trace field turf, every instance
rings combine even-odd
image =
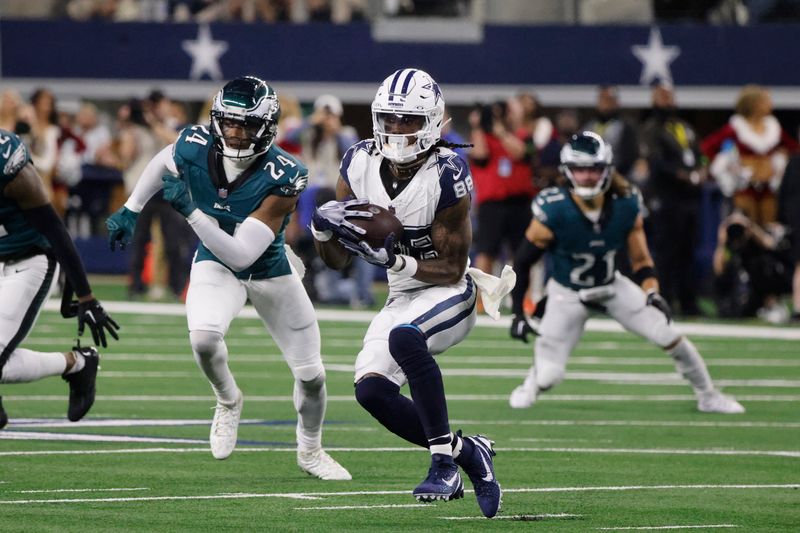
[[[409,493],[426,475],[429,455],[382,429],[353,399],[352,368],[370,313],[325,310],[321,315],[323,357],[327,366],[329,402],[323,444],[353,475],[352,482],[324,482],[302,473],[295,464],[291,373],[251,309],[235,321],[227,337],[233,371],[246,397],[237,450],[225,461],[213,460],[206,441],[214,403],[210,388],[191,356],[182,306],[108,303],[122,327],[122,340],[102,352],[97,401],[84,421],[72,424],[65,419],[67,386],[60,378],[2,387],[3,402],[12,421],[0,434],[0,532],[126,531],[509,531],[533,528],[539,531],[719,530],[787,532],[800,530],[800,329],[687,324],[717,383],[748,408],[745,415],[698,414],[689,386],[678,377],[669,358],[646,342],[595,320],[569,363],[567,379],[528,410],[511,410],[507,394],[520,383],[531,360],[531,347],[508,338],[505,321],[498,327],[481,320],[468,339],[438,358],[443,371],[453,429],[486,434],[497,442],[496,473],[504,489],[502,512],[493,520],[483,520],[470,490],[462,501],[419,505]],[[58,352],[70,347],[75,322],[60,319],[52,301],[22,347]]]

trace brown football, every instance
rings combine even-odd
[[[403,228],[402,224],[392,211],[373,204],[351,206],[348,210],[363,211],[371,212],[374,215],[370,218],[354,218],[348,217],[347,220],[366,231],[363,238],[371,247],[378,248],[383,246],[387,237],[391,233],[395,233],[395,243],[401,239],[403,232]]]

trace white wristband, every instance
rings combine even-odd
[[[315,228],[312,221],[310,228],[314,239],[320,242],[324,242],[329,241],[332,237],[334,233],[330,230],[320,231]]]
[[[396,262],[389,270],[401,276],[413,277],[416,273],[418,268],[418,263],[416,259],[410,256],[397,254],[396,257]]]

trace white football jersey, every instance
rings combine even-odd
[[[473,181],[467,164],[452,150],[440,147],[432,151],[426,160],[402,192],[392,200],[387,192],[380,177],[380,167],[384,159],[376,149],[374,140],[368,139],[353,145],[344,155],[340,168],[340,174],[350,187],[357,198],[367,198],[371,203],[386,208],[392,208],[404,227],[404,236],[395,246],[395,252],[411,256],[421,261],[438,257],[431,238],[431,226],[437,212],[454,205],[463,197],[469,195],[473,188]],[[389,271],[388,277],[390,293],[407,291],[433,285],[407,276],[401,276]]]

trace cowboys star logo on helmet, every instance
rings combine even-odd
[[[274,141],[277,131],[277,125],[280,115],[280,106],[274,89],[261,79],[251,76],[243,76],[228,82],[215,96],[211,111],[211,130],[215,143],[225,157],[236,159],[250,158],[268,151]]]
[[[376,145],[381,155],[395,163],[407,163],[412,161],[435,145],[440,140],[444,117],[444,99],[438,85],[429,74],[419,69],[407,68],[398,70],[386,78],[380,86],[372,103],[373,129]],[[414,127],[416,131],[399,133],[391,128],[389,124],[401,124],[407,127]]]

